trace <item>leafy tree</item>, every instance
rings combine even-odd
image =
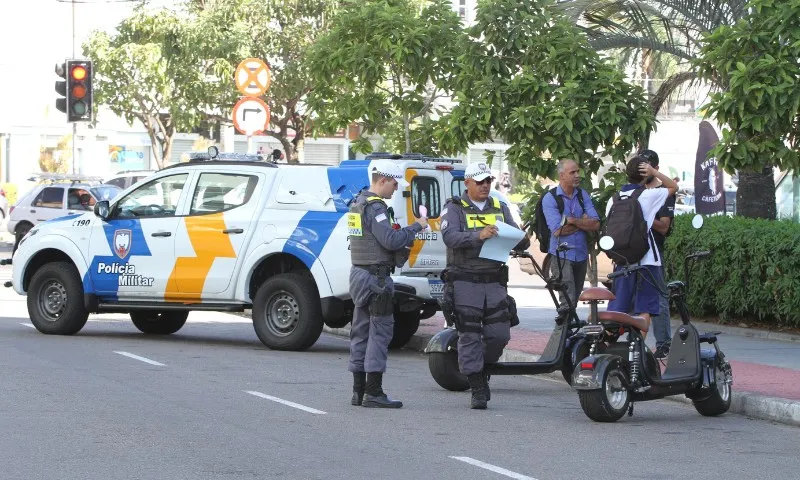
[[[746,217],[776,218],[774,182],[747,182],[749,178],[772,177],[772,165],[787,170],[797,171],[800,167],[800,27],[800,0],[754,0],[748,5],[750,13],[734,25],[720,28],[705,39],[701,58],[697,63],[700,74],[707,80],[724,86],[724,91],[714,94],[706,109],[724,127],[721,140],[710,154],[716,157],[727,171],[740,170],[739,189],[737,193],[737,213]]]
[[[623,160],[652,130],[655,122],[642,89],[626,82],[622,72],[600,57],[570,20],[546,0],[520,3],[514,0],[490,0],[479,4],[475,25],[467,29],[467,37],[459,47],[463,53],[459,58],[461,66],[456,82],[456,106],[451,113],[443,118],[435,132],[439,149],[446,154],[462,152],[472,143],[487,142],[498,136],[510,145],[505,159],[520,172],[535,177],[557,178],[557,161],[564,158],[575,159],[585,174],[584,187],[592,191],[590,179],[604,166],[607,157],[616,162]],[[539,184],[532,194],[525,212],[528,218],[543,189]],[[614,187],[601,180],[600,193],[608,197]]]
[[[205,97],[210,101],[203,106],[209,112],[218,112],[208,116],[220,122],[230,122],[230,109],[239,97],[233,85],[233,72],[240,61],[247,57],[262,58],[270,67],[272,82],[269,90],[263,98],[270,107],[271,113],[270,128],[263,133],[279,140],[289,162],[303,162],[304,140],[312,132],[311,117],[312,111],[304,101],[304,97],[315,88],[316,81],[307,62],[307,50],[329,29],[340,2],[332,0],[190,0],[189,8],[197,17],[192,33],[193,40],[206,59],[213,59],[219,65],[224,65],[225,81],[221,84],[210,83],[212,87],[219,87],[219,91],[211,92]]]
[[[696,79],[706,50],[703,46],[703,38],[721,27],[734,25],[748,13],[748,0],[573,0],[559,5],[579,23],[593,46],[599,50],[620,49],[623,53],[650,57],[653,62],[676,62],[679,71],[674,71],[650,97],[651,107],[656,114],[672,93],[683,84]],[[767,156],[760,156],[761,163],[752,163],[738,172],[737,215],[766,218],[775,218],[775,189],[771,159]],[[722,90],[729,88],[723,77],[715,75],[705,75],[704,79],[712,81],[712,86]],[[731,173],[737,163],[723,165]]]
[[[194,62],[196,55],[190,52],[194,45],[187,41],[188,22],[182,15],[165,10],[153,12],[137,9],[132,16],[120,22],[115,35],[96,31],[84,46],[84,54],[94,62],[94,99],[97,104],[108,106],[112,112],[123,117],[131,124],[136,120],[140,121],[146,128],[155,151],[156,162],[160,169],[170,157],[175,134],[180,131],[188,131],[198,125],[203,116],[199,108],[205,87],[204,71]]]
[[[510,144],[506,159],[517,168],[536,176],[556,178],[557,159],[573,158],[588,172],[594,174],[603,166],[603,156],[622,160],[654,127],[654,120],[645,99],[643,90],[626,82],[622,73],[600,57],[570,21],[556,10],[550,0],[519,3],[513,0],[490,0],[479,4],[475,25],[467,29],[467,37],[459,47],[463,54],[459,59],[462,67],[457,77],[456,106],[443,120],[438,136],[440,150],[450,153],[465,151],[469,143],[489,141],[498,136]]]
[[[314,120],[315,129],[329,132],[345,128],[353,122],[358,122],[366,133],[384,135],[390,148],[400,147],[405,151],[429,152],[431,147],[420,126],[442,111],[442,106],[436,102],[451,96],[452,82],[457,66],[457,48],[462,32],[461,24],[449,1],[377,0],[364,2],[347,0],[332,22],[331,30],[317,41],[308,56],[308,67],[317,81],[306,102],[319,115]],[[362,138],[360,146],[366,146]]]
[[[264,133],[279,140],[290,161],[301,161],[304,138],[309,132],[310,111],[302,104],[302,98],[314,87],[304,59],[306,49],[325,28],[338,1],[263,0],[186,0],[184,12],[138,9],[119,25],[114,35],[96,32],[84,46],[84,53],[95,62],[95,100],[131,122],[138,120],[144,125],[157,152],[156,161],[160,168],[170,157],[175,133],[190,131],[205,121],[230,126],[231,109],[239,97],[233,81],[234,70],[240,61],[249,57],[264,58],[271,67],[272,85],[265,98],[271,109],[270,129]]]
[[[747,0],[574,0],[559,3],[559,7],[571,17],[587,35],[592,46],[599,51],[619,51],[630,66],[637,62],[650,77],[666,76],[665,81],[656,89],[648,84],[652,111],[657,114],[673,92],[683,84],[696,79],[696,71],[690,63],[699,57],[701,37],[723,25],[731,25],[744,15]]]

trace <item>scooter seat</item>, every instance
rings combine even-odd
[[[714,332],[709,332],[699,335],[698,340],[701,343],[707,343],[712,344],[716,342],[717,341],[717,337],[716,336],[722,332],[716,331]]]
[[[605,288],[599,287],[591,287],[583,290],[579,297],[579,301],[589,302],[590,301],[608,301],[613,300],[616,298],[613,292]]]
[[[610,311],[598,312],[598,320],[601,322],[613,322],[630,326],[642,332],[647,332],[649,328],[649,322],[642,317],[632,316],[622,312]]]

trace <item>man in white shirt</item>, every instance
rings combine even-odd
[[[647,234],[650,236],[650,247],[638,264],[647,267],[634,275],[617,277],[614,281],[614,288],[616,299],[609,302],[608,310],[634,314],[645,318],[649,324],[651,316],[658,315],[660,310],[659,299],[661,293],[656,286],[661,283],[661,260],[651,233]],[[638,155],[629,160],[626,167],[626,173],[629,183],[623,186],[619,193],[621,197],[629,196],[638,189],[645,189],[639,196],[638,201],[642,209],[643,217],[647,224],[648,233],[652,229],[655,217],[668,198],[676,192],[678,187],[676,182],[653,167],[642,157]],[[646,189],[645,185],[655,179],[661,180],[663,188]],[[608,216],[613,202],[613,197],[607,205],[606,216]]]

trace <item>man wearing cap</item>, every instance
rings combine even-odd
[[[490,194],[493,178],[486,163],[473,163],[468,166],[464,174],[466,190],[461,197],[455,197],[447,203],[441,214],[441,230],[444,242],[447,247],[447,268],[443,275],[445,282],[445,303],[452,303],[455,325],[459,333],[458,346],[458,359],[460,372],[468,377],[472,392],[471,409],[485,409],[490,398],[488,377],[485,373],[485,365],[497,362],[510,338],[511,315],[507,290],[508,270],[503,262],[481,258],[479,254],[484,241],[497,235],[496,222],[502,222],[518,228],[507,205]],[[514,249],[524,250],[530,246],[530,242],[526,236]]]
[[[350,336],[350,354],[348,368],[353,374],[353,393],[351,404],[374,408],[402,408],[402,402],[390,399],[382,390],[382,380],[386,367],[389,344],[392,338],[394,326],[393,309],[393,282],[390,275],[396,267],[401,267],[407,259],[416,234],[427,226],[427,218],[421,218],[411,225],[403,228],[394,229],[395,220],[383,199],[390,199],[400,185],[403,189],[409,185],[404,179],[404,173],[398,165],[388,160],[377,160],[370,163],[371,184],[369,190],[360,194],[353,203],[347,216],[351,252],[350,293],[354,303],[354,310]]]

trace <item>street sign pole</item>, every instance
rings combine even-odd
[[[234,82],[238,90],[244,95],[233,108],[232,115],[235,129],[247,137],[247,153],[254,154],[253,135],[260,134],[269,128],[271,111],[268,105],[258,97],[264,95],[269,88],[271,81],[271,73],[269,67],[263,60],[255,58],[248,58],[239,63],[234,74]]]
[[[77,150],[76,146],[77,138],[77,122],[72,122],[72,137],[71,141],[72,157],[72,173],[74,174],[78,173],[77,164]],[[72,58],[75,58],[76,54],[76,26],[75,17],[76,19],[75,10],[76,10],[75,1],[73,0],[71,5],[72,9]]]

